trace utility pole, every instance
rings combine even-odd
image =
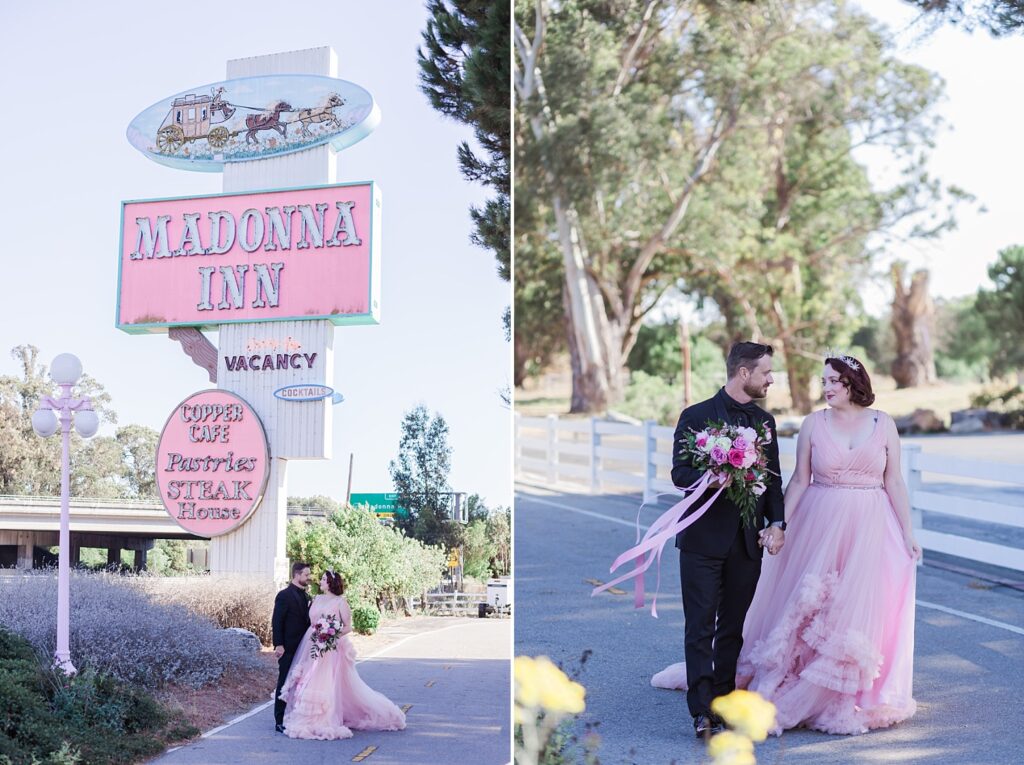
[[[350,452],[350,460],[349,464],[347,488],[345,500],[345,505],[348,506],[350,502],[352,483],[352,475],[353,469],[354,453]]]
[[[679,327],[682,356],[684,395],[684,400],[683,409],[688,408],[692,403],[691,370],[691,344],[688,319],[684,317],[681,318]]]

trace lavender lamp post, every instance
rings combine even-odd
[[[69,536],[69,481],[70,477],[69,446],[72,421],[81,437],[88,438],[96,433],[99,423],[88,398],[75,399],[70,396],[72,388],[82,374],[82,364],[76,356],[65,353],[57,356],[51,364],[50,376],[60,387],[60,397],[56,399],[49,396],[41,397],[37,411],[32,416],[32,427],[39,436],[48,437],[56,433],[59,424],[62,436],[61,513],[59,544],[59,563],[57,621],[57,639],[54,664],[68,675],[74,675],[77,671],[71,661],[69,645]]]

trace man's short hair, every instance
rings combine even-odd
[[[727,377],[731,379],[736,376],[741,368],[753,369],[764,356],[772,356],[774,352],[773,346],[767,344],[745,341],[736,343],[731,347],[726,361],[727,371]]]
[[[292,564],[291,571],[291,575],[293,579],[298,573],[307,568],[310,568],[310,564],[305,562],[297,561]]]

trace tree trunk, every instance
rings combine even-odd
[[[556,195],[554,208],[565,270],[565,305],[569,328],[568,339],[573,371],[573,393],[570,411],[574,413],[590,413],[603,412],[622,396],[622,368],[620,343],[616,339],[604,307],[603,298],[595,281],[585,270],[586,255],[572,211],[565,208]]]
[[[797,412],[805,415],[811,413],[813,406],[810,393],[810,386],[813,369],[806,358],[802,357],[796,350],[783,341],[780,349],[784,354],[792,408]]]
[[[514,380],[514,387],[518,388],[525,384],[528,356],[526,349],[526,343],[513,342],[514,354],[513,372]]]
[[[892,307],[892,325],[896,342],[896,357],[892,365],[891,372],[899,389],[935,383],[937,376],[934,355],[935,309],[929,294],[929,271],[922,269],[913,273],[908,288],[904,286],[906,263],[898,262],[893,265],[891,273],[894,289],[894,297]]]

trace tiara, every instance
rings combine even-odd
[[[848,355],[837,349],[827,348],[825,352],[825,359],[833,358],[841,361],[854,371],[857,371],[861,368],[859,362],[851,356]]]

